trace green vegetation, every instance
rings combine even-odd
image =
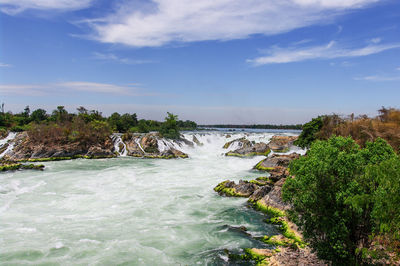
[[[171,113],[167,112],[167,117],[165,117],[165,121],[161,126],[160,130],[159,131],[162,136],[166,138],[173,139],[179,139],[180,137],[180,131],[177,122],[178,116],[175,115]]]
[[[321,258],[331,260],[334,264],[345,265],[363,263],[374,263],[373,260],[389,256],[390,252],[399,254],[400,244],[400,159],[393,149],[385,140],[378,138],[373,142],[366,142],[363,149],[350,137],[332,137],[326,141],[316,140],[306,155],[292,162],[290,166],[290,173],[296,177],[287,180],[283,187],[282,192],[283,199],[293,204],[293,209],[289,212],[290,218],[298,224],[302,231],[305,239]],[[377,241],[384,250],[375,248]]]
[[[341,117],[335,114],[331,115],[320,116],[303,125],[303,130],[295,144],[296,145],[304,148],[310,146],[312,142],[318,139],[321,140],[326,140],[334,135],[338,136],[351,137],[362,147],[365,147],[366,143],[376,140],[378,138],[385,139],[398,153],[400,150],[400,110],[392,108],[386,108],[382,107],[379,111],[379,115],[374,118],[369,118],[365,114],[355,118],[353,114],[347,117]]]
[[[115,112],[108,117],[104,117],[101,112],[94,110],[88,110],[82,106],[77,109],[77,113],[70,113],[62,106],[58,106],[50,115],[43,109],[35,109],[32,114],[28,105],[23,112],[15,114],[4,111],[4,104],[2,104],[0,110],[0,136],[6,135],[8,131],[20,132],[21,131],[45,131],[51,133],[55,133],[56,137],[65,142],[73,142],[74,140],[84,138],[93,140],[97,139],[100,135],[109,134],[112,132],[117,132],[124,133],[129,132],[133,133],[137,132],[142,133],[146,133],[150,131],[158,131],[165,137],[174,139],[179,138],[179,130],[193,130],[197,128],[197,123],[188,120],[184,121],[178,120],[176,115],[169,113],[164,122],[143,119],[138,120],[136,113],[130,114],[129,113],[121,114]]]
[[[305,148],[309,147],[313,141],[317,140],[317,134],[320,130],[321,129],[323,124],[324,116],[320,116],[316,118],[314,118],[309,122],[303,125],[301,134],[300,134],[298,139],[294,142],[294,144],[300,147]]]
[[[42,170],[43,170],[45,166],[43,165],[28,164],[14,163],[9,163],[7,164],[0,164],[0,171],[10,171],[24,169]]]

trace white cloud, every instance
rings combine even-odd
[[[93,0],[0,0],[0,10],[3,12],[11,15],[16,14],[28,9],[47,10],[58,10],[62,11],[83,9],[89,7]]]
[[[400,48],[400,43],[388,44],[371,44],[364,47],[354,48],[346,48],[342,47],[332,40],[326,45],[296,48],[296,47],[282,48],[275,46],[267,51],[268,55],[255,58],[256,59],[248,59],[247,62],[257,66],[268,64],[286,63],[304,61],[314,59],[331,59],[338,58],[357,57],[370,55],[382,52],[391,49]]]
[[[371,43],[376,44],[381,42],[382,40],[382,39],[378,37],[376,38],[372,38],[370,41]]]
[[[175,42],[190,42],[212,40],[227,40],[247,38],[252,35],[257,34],[271,35],[286,32],[298,28],[322,22],[329,21],[336,16],[352,9],[362,8],[372,3],[378,2],[378,0],[253,0],[204,0],[200,1],[186,0],[153,0],[148,5],[135,1],[131,2],[125,1],[116,12],[106,17],[84,21],[95,30],[93,38],[106,43],[117,43],[135,47],[160,46]]]
[[[88,82],[76,81],[70,82],[64,82],[49,84],[0,84],[0,93],[11,95],[27,95],[31,96],[52,95],[60,95],[67,94],[71,92],[105,93],[106,94],[120,95],[135,96],[156,96],[156,94],[148,93],[141,92],[141,89],[132,84],[124,85],[119,85],[103,83]]]
[[[95,59],[102,60],[110,61],[114,61],[123,64],[134,65],[143,64],[152,63],[155,61],[147,60],[134,59],[118,57],[117,55],[110,53],[107,54],[96,52],[93,53]]]
[[[353,79],[357,80],[372,81],[400,81],[400,76],[392,76],[374,75],[370,75],[372,76],[357,77]]]
[[[0,67],[12,67],[12,65],[0,62]]]

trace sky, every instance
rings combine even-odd
[[[335,113],[345,115],[353,113],[375,115],[382,106],[400,108],[400,1],[396,0],[137,0],[0,0],[0,102],[5,104],[6,111],[19,112],[27,105],[33,110],[39,107],[51,111],[61,104],[72,113],[80,106],[101,111],[107,116],[115,111],[122,113],[137,113],[139,118],[161,120],[171,111],[184,120],[193,120],[200,124],[226,123],[245,124],[284,124],[303,123],[318,115]]]

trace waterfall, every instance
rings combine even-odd
[[[0,158],[4,157],[6,154],[13,150],[14,146],[14,142],[13,141],[17,135],[18,134],[14,132],[10,132],[6,138],[0,140],[0,149],[1,149],[6,145],[8,145],[6,149],[0,154]]]
[[[111,138],[112,138],[114,144],[114,148],[118,153],[121,156],[127,156],[127,150],[126,145],[121,138],[122,134],[113,134]],[[122,145],[122,150],[121,147],[121,143]]]

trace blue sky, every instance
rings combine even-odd
[[[156,0],[152,1],[138,0],[0,0],[0,101],[5,103],[6,110],[19,112],[28,104],[32,109],[44,108],[50,111],[58,105],[65,105],[70,112],[82,105],[90,109],[97,109],[108,115],[113,111],[137,113],[140,118],[162,120],[167,111],[174,112],[182,119],[189,119],[201,123],[237,123],[241,124],[260,123],[302,123],[317,115],[333,113],[346,114],[350,113],[375,115],[380,106],[400,108],[400,2],[396,0],[211,0]]]

